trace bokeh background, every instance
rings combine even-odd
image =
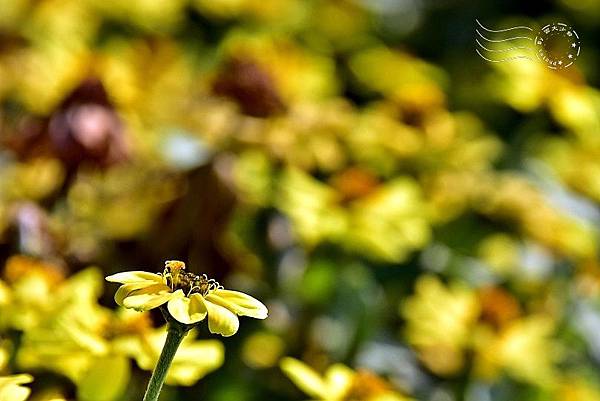
[[[201,326],[180,349],[161,399],[167,401],[331,400],[336,401],[422,400],[435,401],[600,401],[600,268],[598,257],[600,214],[600,78],[599,73],[600,1],[588,0],[466,2],[447,0],[1,0],[0,19],[0,377],[29,372],[34,378],[30,400],[139,401],[165,337],[161,315],[118,310],[112,298],[117,286],[103,282],[106,275],[125,270],[161,271],[165,259],[184,259],[192,272],[208,274],[229,288],[247,292],[266,303],[271,314],[266,321],[243,319],[238,335],[224,340]],[[555,72],[536,62],[487,63],[475,54],[475,17],[494,28],[565,22],[582,37],[582,54],[572,67]]]

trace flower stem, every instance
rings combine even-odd
[[[157,401],[166,377],[167,372],[170,366],[178,348],[190,328],[177,322],[170,321],[168,325],[168,331],[165,343],[160,355],[158,362],[153,372],[149,382],[144,396],[143,401]]]

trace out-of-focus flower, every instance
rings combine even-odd
[[[121,122],[110,102],[105,89],[101,82],[96,79],[87,79],[65,98],[57,110],[46,120],[33,124],[26,125],[23,132],[19,132],[9,139],[9,146],[22,158],[45,156],[58,158],[69,167],[76,167],[82,164],[93,164],[106,167],[129,159],[129,149],[123,131]]]
[[[10,300],[4,305],[0,301],[0,326],[23,330],[35,327],[60,307],[60,301],[52,297],[61,291],[55,291],[64,284],[64,277],[59,266],[44,262],[26,256],[16,255],[9,258],[5,266],[4,275],[11,290],[6,292]]]
[[[83,162],[109,165],[124,161],[128,158],[129,151],[124,136],[122,125],[117,115],[109,102],[108,96],[101,82],[95,79],[90,79],[85,81],[64,100],[58,111],[52,115],[48,124],[48,133],[60,158],[68,164],[77,165]]]
[[[141,165],[123,164],[104,171],[79,170],[75,180],[69,188],[65,203],[59,206],[52,215],[52,222],[64,241],[64,253],[84,263],[92,261],[102,250],[103,244],[110,240],[128,240],[148,231],[151,226],[160,218],[160,214],[180,193],[181,181],[178,177],[156,169],[148,164]]]
[[[104,15],[109,19],[113,19],[125,24],[130,24],[142,29],[153,33],[160,32],[170,32],[183,18],[184,10],[186,2],[182,0],[176,0],[165,2],[158,2],[143,0],[137,0],[130,2],[123,2],[112,0],[105,1],[97,0],[90,0],[88,3],[92,6],[94,10]]]
[[[263,0],[259,1],[253,0],[192,0],[191,5],[202,14],[217,20],[223,19],[240,18],[244,18],[273,27],[297,27],[307,16],[307,5],[300,0]]]
[[[42,368],[59,373],[69,378],[75,383],[81,383],[91,369],[93,369],[98,360],[108,355],[110,348],[108,341],[102,337],[99,327],[95,330],[84,326],[79,318],[70,313],[54,318],[37,327],[28,329],[24,334],[17,356],[17,365],[24,369],[31,369]]]
[[[337,243],[350,249],[363,251],[374,258],[392,261],[403,261],[410,252],[426,245],[430,237],[430,229],[425,213],[425,207],[418,184],[407,177],[390,181],[384,185],[373,185],[360,197],[344,205],[344,194],[296,169],[289,169],[281,179],[279,197],[276,201],[278,206],[291,218],[295,231],[304,242],[311,246],[326,241]]]
[[[251,60],[255,63],[272,78],[278,93],[284,104],[300,103],[325,99],[336,93],[338,89],[338,81],[335,72],[335,66],[332,60],[315,52],[310,52],[295,43],[290,37],[280,33],[276,34],[265,32],[261,34],[252,34],[239,30],[232,30],[230,34],[225,38],[222,44],[225,55],[231,58],[242,58]]]
[[[23,401],[27,399],[31,391],[29,388],[22,385],[33,381],[33,376],[26,374],[20,374],[18,375],[0,377],[0,401]]]
[[[467,287],[458,283],[453,283],[447,286],[434,276],[423,276],[416,283],[416,293],[401,304],[400,312],[407,321],[406,332],[407,340],[417,349],[424,364],[434,372],[443,375],[447,375],[455,373],[463,367],[464,361],[463,351],[470,346],[471,334],[480,312],[480,308],[476,294]]]
[[[293,223],[293,227],[297,235],[309,246],[313,246],[325,240],[339,238],[346,229],[347,220],[343,210],[339,205],[340,195],[332,188],[297,169],[288,169],[283,173],[279,183],[280,188],[276,201],[276,205],[289,216]]]
[[[103,236],[110,238],[128,238],[146,230],[163,206],[178,195],[177,179],[170,180],[167,175],[153,171],[141,171],[139,166],[124,166],[120,168],[113,168],[104,173],[98,172],[78,175],[77,180],[70,188],[68,196],[69,214],[64,220],[72,219],[75,225],[94,225],[96,230]],[[88,230],[93,232],[93,227]]]
[[[9,302],[5,304],[0,302],[0,327],[23,331],[16,356],[16,364],[23,369],[36,369],[41,367],[61,373],[78,383],[95,362],[97,357],[106,355],[109,350],[109,345],[102,333],[109,321],[110,311],[98,305],[97,300],[101,290],[102,276],[97,269],[87,269],[65,279],[61,267],[27,257],[18,255],[10,258],[6,265],[5,276],[10,285]]]
[[[507,220],[518,227],[525,234],[554,250],[567,256],[578,258],[587,258],[594,257],[596,253],[595,228],[581,219],[576,219],[557,210],[535,186],[527,180],[514,174],[493,175],[482,176],[479,187],[479,193],[476,197],[474,208],[485,215],[497,219]]]
[[[387,382],[372,373],[365,371],[355,371],[342,364],[335,364],[329,367],[323,376],[304,363],[294,358],[286,357],[281,360],[280,365],[284,373],[304,392],[314,400],[335,401],[410,401],[410,399],[393,390]]]
[[[32,159],[26,163],[14,163],[0,169],[0,194],[7,199],[28,200],[40,200],[45,198],[55,192],[63,182],[64,176],[64,170],[58,159],[41,157]]]
[[[178,321],[185,324],[195,324],[208,316],[208,325],[211,333],[217,333],[227,337],[236,333],[239,327],[239,321],[236,315],[265,319],[268,313],[267,309],[261,302],[246,294],[237,291],[225,290],[222,286],[212,279],[208,279],[206,275],[198,276],[185,270],[185,263],[178,261],[166,261],[164,273],[160,274],[138,271],[118,273],[107,277],[106,281],[124,284],[116,291],[115,300],[121,306],[138,310],[149,310],[160,306],[166,303],[169,313]]]
[[[267,368],[275,366],[281,357],[285,347],[285,344],[281,337],[267,332],[258,332],[251,335],[244,343],[241,354],[243,361],[249,366],[255,368]]]
[[[354,55],[350,61],[350,68],[360,81],[371,90],[375,90],[397,101],[402,105],[417,107],[421,110],[433,110],[444,104],[445,96],[438,85],[445,80],[444,72],[432,65],[400,52],[395,52],[385,47],[372,47]]]
[[[477,374],[488,379],[495,378],[502,370],[517,379],[541,386],[552,386],[557,376],[556,363],[560,360],[561,353],[555,342],[551,338],[555,325],[552,319],[546,316],[531,315],[520,319],[515,320],[496,333],[485,327],[481,327],[474,336],[474,341],[477,353],[475,367]]]
[[[14,308],[8,311],[8,322],[12,327],[24,330],[16,359],[17,365],[23,369],[48,369],[64,375],[79,385],[90,372],[99,360],[109,356],[110,344],[105,335],[110,321],[111,311],[100,306],[97,301],[102,287],[102,275],[96,269],[86,269],[56,284],[51,284],[48,279],[38,274],[26,274],[15,283],[14,290],[15,299],[12,304]],[[31,299],[31,290],[36,290],[35,300]]]
[[[255,63],[249,60],[233,59],[227,62],[223,70],[214,83],[214,92],[218,95],[226,96],[236,101],[242,111],[249,115],[259,117],[264,117],[284,111],[284,106],[279,96],[270,76]]]
[[[7,262],[4,274],[9,284],[10,308],[0,302],[0,327],[16,329],[22,332],[14,361],[20,370],[41,369],[56,372],[70,379],[77,387],[78,400],[87,401],[108,401],[120,397],[128,384],[130,372],[129,355],[114,346],[113,341],[116,337],[126,335],[141,336],[151,328],[147,315],[144,319],[124,319],[99,305],[97,301],[102,289],[102,276],[97,269],[86,269],[68,278],[64,277],[60,267],[23,256],[14,256]],[[114,380],[105,382],[106,371],[114,373]],[[35,293],[36,297],[31,297],[31,291]]]
[[[425,214],[425,208],[420,189],[416,182],[407,177],[388,181],[385,185],[380,186],[370,194],[353,202],[351,206],[347,237],[349,248],[355,247],[384,260],[395,261],[404,260],[413,251],[421,248],[427,244],[431,235],[431,230]]]
[[[556,173],[564,183],[576,191],[595,200],[596,202],[600,200],[600,164],[595,156],[600,148],[600,144],[595,144],[596,138],[582,138],[580,141],[573,138],[555,137],[544,140],[539,147],[539,157],[549,165]],[[585,132],[595,132],[590,130]]]
[[[217,340],[195,340],[195,333],[191,332],[182,341],[167,374],[166,383],[173,385],[191,386],[207,374],[219,368],[223,364],[225,350],[223,344]],[[135,359],[140,369],[151,370],[155,368],[166,338],[166,328],[162,327],[134,335],[119,336],[114,339],[113,346],[116,351]]]
[[[58,267],[58,272],[51,265],[39,264],[40,271],[27,272],[12,283],[12,293],[11,308],[5,313],[12,328],[23,329],[35,327],[46,321],[50,321],[64,314],[74,315],[87,327],[101,324],[106,318],[106,310],[98,305],[97,300],[102,290],[102,283],[100,271],[94,268],[85,269],[64,280]],[[22,258],[27,263],[31,263],[35,269],[35,259],[27,262],[27,258]]]
[[[478,247],[478,253],[481,259],[485,262],[497,273],[502,276],[507,276],[514,272],[518,265],[520,257],[520,249],[518,241],[515,238],[505,234],[493,234],[483,239]]]
[[[481,288],[478,294],[481,308],[481,313],[480,320],[490,324],[497,329],[501,329],[521,315],[521,309],[517,299],[505,290],[499,287],[490,287]]]

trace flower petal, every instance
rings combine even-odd
[[[190,298],[184,297],[179,297],[171,299],[168,303],[168,310],[173,317],[180,322],[186,324],[192,324],[203,320],[207,314],[207,310],[201,297],[199,294],[193,294]]]
[[[164,277],[157,274],[143,271],[131,271],[127,272],[122,272],[111,275],[106,277],[105,279],[110,282],[115,282],[124,284],[149,281],[156,283],[164,283]]]
[[[206,296],[206,299],[215,304],[222,306],[239,315],[243,316],[247,316],[259,319],[265,319],[268,315],[268,311],[265,305],[256,299],[242,292],[219,289],[212,292]]]
[[[0,377],[0,400],[5,401],[22,401],[26,400],[30,393],[31,389],[27,387],[21,386],[21,384],[29,383],[33,380],[32,376],[25,374],[16,375],[4,377]]]
[[[208,313],[208,324],[210,333],[219,334],[226,337],[231,336],[237,332],[239,327],[239,320],[236,315],[225,307],[215,304],[205,299],[199,298],[203,301]]]
[[[32,376],[28,374],[17,374],[9,376],[1,377],[0,378],[0,382],[2,385],[9,384],[24,384],[33,382],[33,376]]]
[[[330,399],[328,391],[327,385],[321,376],[314,370],[306,364],[296,359],[289,357],[285,357],[280,361],[280,366],[284,373],[303,391],[310,396],[320,400]]]
[[[123,306],[123,300],[128,296],[134,291],[154,285],[156,285],[148,281],[144,282],[140,282],[121,285],[116,292],[114,297],[115,301],[118,305]]]
[[[330,396],[335,399],[343,399],[345,394],[347,394],[351,387],[355,376],[355,372],[344,364],[335,364],[328,368],[325,374],[325,382]]]
[[[159,306],[167,302],[174,297],[174,294],[170,292],[170,288],[163,284],[155,284],[150,286],[132,291],[132,292],[123,299],[123,306],[139,310],[149,310]]]

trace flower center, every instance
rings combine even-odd
[[[166,283],[171,289],[173,291],[180,289],[184,291],[188,297],[194,293],[200,293],[203,297],[215,290],[224,288],[216,280],[208,278],[206,274],[198,275],[185,271],[185,263],[178,261],[167,261],[162,276],[166,278]]]

